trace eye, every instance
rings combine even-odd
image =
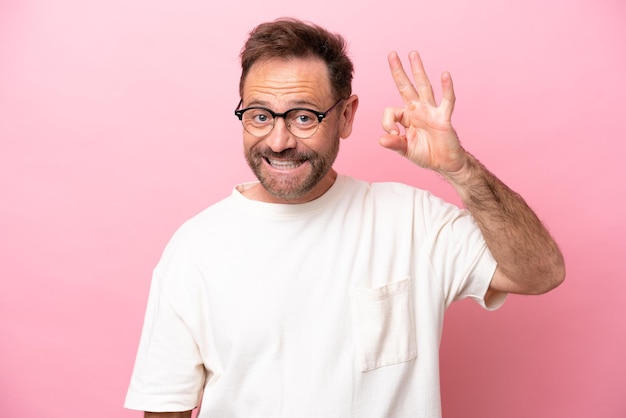
[[[244,122],[247,124],[251,124],[255,126],[264,126],[269,125],[273,122],[273,118],[271,114],[267,110],[263,109],[257,109],[253,108],[248,110],[244,113]]]
[[[305,129],[313,127],[317,125],[318,120],[316,115],[310,111],[304,110],[295,110],[291,116],[290,114],[290,123],[294,124],[300,128]]]

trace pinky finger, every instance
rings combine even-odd
[[[441,77],[442,91],[442,98],[441,105],[444,110],[446,115],[450,117],[454,108],[456,97],[454,91],[453,83],[452,78],[449,72],[444,72]]]

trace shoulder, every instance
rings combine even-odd
[[[428,191],[408,184],[397,182],[375,182],[369,183],[359,180],[351,180],[368,194],[370,198],[381,204],[394,205],[402,204],[399,209],[406,208],[406,204],[409,202],[417,207],[422,209],[429,208],[432,210],[444,209],[458,210],[459,208]]]
[[[235,206],[232,201],[232,197],[230,196],[215,203],[193,216],[184,221],[173,233],[167,245],[166,249],[195,247],[198,243],[203,241],[208,237],[221,235],[221,231],[227,230],[229,224],[233,223],[229,220],[237,218]]]
[[[386,195],[409,196],[415,194],[427,194],[430,192],[399,182],[370,182],[345,175],[340,175],[337,180],[341,182],[343,191],[360,192],[370,194],[373,196]]]
[[[453,204],[433,194],[432,192],[399,182],[375,182],[369,183],[359,180],[349,179],[353,189],[352,198],[360,205],[371,207],[377,217],[381,216],[407,220],[406,216],[411,216],[413,225],[421,225],[428,230],[435,228],[439,225],[453,223],[460,219],[467,219],[471,222],[471,216],[468,211]]]

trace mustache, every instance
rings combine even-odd
[[[302,152],[292,148],[286,149],[280,152],[275,152],[268,148],[265,149],[254,150],[253,154],[255,157],[275,159],[296,160],[308,160],[314,158],[315,156],[312,152]]]

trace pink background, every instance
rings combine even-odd
[[[248,31],[262,21],[286,15],[312,20],[347,36],[356,66],[355,90],[361,100],[354,133],[343,145],[337,167],[341,172],[369,180],[398,180],[431,190],[456,203],[454,192],[433,174],[418,169],[377,145],[383,107],[400,103],[386,65],[386,52],[396,48],[404,58],[411,48],[419,49],[434,81],[443,70],[452,71],[458,99],[454,120],[465,146],[527,200],[557,237],[566,257],[568,276],[562,288],[542,297],[513,296],[501,310],[491,314],[466,301],[450,308],[442,345],[442,390],[444,414],[449,417],[626,417],[626,323],[622,297],[626,293],[625,188],[626,7],[622,0],[493,0],[306,2],[280,1],[163,1],[4,0],[0,5],[0,411],[1,417],[136,417],[140,414],[121,409],[141,329],[151,271],[171,233],[187,218],[229,193],[235,183],[253,178],[242,159],[240,126],[232,112],[238,101],[238,53]]]

